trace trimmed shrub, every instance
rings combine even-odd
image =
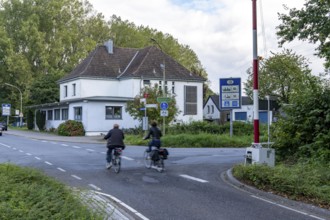
[[[44,131],[45,127],[46,117],[46,115],[44,111],[40,111],[40,110],[36,112],[36,123],[40,131]]]
[[[34,115],[32,110],[30,109],[28,110],[27,119],[27,126],[28,130],[32,130],[34,127]]]
[[[85,135],[85,131],[82,122],[71,120],[69,120],[59,125],[58,130],[58,135],[65,136],[83,136]]]

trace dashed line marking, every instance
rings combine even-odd
[[[80,149],[82,147],[76,146],[72,146],[73,148]]]
[[[63,146],[68,146],[70,145],[64,144],[60,144]]]
[[[29,153],[26,153],[26,155],[31,156],[33,154]]]
[[[51,144],[57,144],[57,142],[51,142]]]
[[[86,149],[87,151],[94,152],[96,150],[90,149]]]
[[[41,142],[47,143],[49,141],[44,140],[42,141]]]
[[[181,177],[192,180],[197,181],[202,183],[206,183],[209,181],[198,178],[183,174],[179,176],[181,176]]]
[[[4,144],[0,143],[0,145],[2,145],[8,148],[11,148],[11,146]]]
[[[101,152],[101,154],[106,154],[106,152]]]
[[[304,212],[288,207],[266,199],[253,195],[250,196],[252,197],[265,202],[278,206],[291,211],[296,212],[300,214],[314,218],[320,220],[326,220],[324,219],[313,215],[307,214],[309,213]]]
[[[75,175],[71,175],[72,177],[76,179],[81,180],[83,178],[79,178],[81,177]]]
[[[57,169],[61,171],[61,172],[65,172],[67,171],[63,169],[58,167]]]
[[[24,153],[24,151],[23,150],[19,150],[19,152]]]
[[[34,157],[36,158],[35,159],[40,160],[42,159],[38,157]]]
[[[89,186],[96,190],[101,191],[101,188],[98,187],[93,184],[89,184]]]
[[[14,147],[13,150],[17,150],[18,149]]]
[[[53,165],[53,164],[47,161],[44,162],[49,165]]]
[[[123,159],[132,161],[133,160],[135,159],[128,157],[125,156],[122,156]]]

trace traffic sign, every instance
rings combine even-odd
[[[171,100],[171,98],[169,97],[158,97],[157,100],[157,102],[161,103],[164,102],[170,102]]]
[[[166,117],[168,116],[168,110],[161,110],[160,113],[161,116]]]
[[[146,104],[145,107],[148,108],[158,108],[158,104]]]
[[[160,105],[161,110],[167,110],[168,108],[168,103],[166,102],[161,102]]]
[[[2,115],[5,116],[10,116],[10,112],[11,104],[2,104]]]

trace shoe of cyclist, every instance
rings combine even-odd
[[[109,169],[112,167],[112,163],[111,162],[106,164],[106,168]]]

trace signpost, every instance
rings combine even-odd
[[[2,116],[7,116],[7,126],[9,123],[9,118],[11,110],[11,104],[2,104]]]
[[[2,116],[10,116],[10,114],[11,104],[2,104]]]
[[[220,79],[220,106],[221,110],[230,110],[230,135],[232,138],[233,130],[233,109],[240,109],[241,107],[241,78],[223,78],[225,79]]]

